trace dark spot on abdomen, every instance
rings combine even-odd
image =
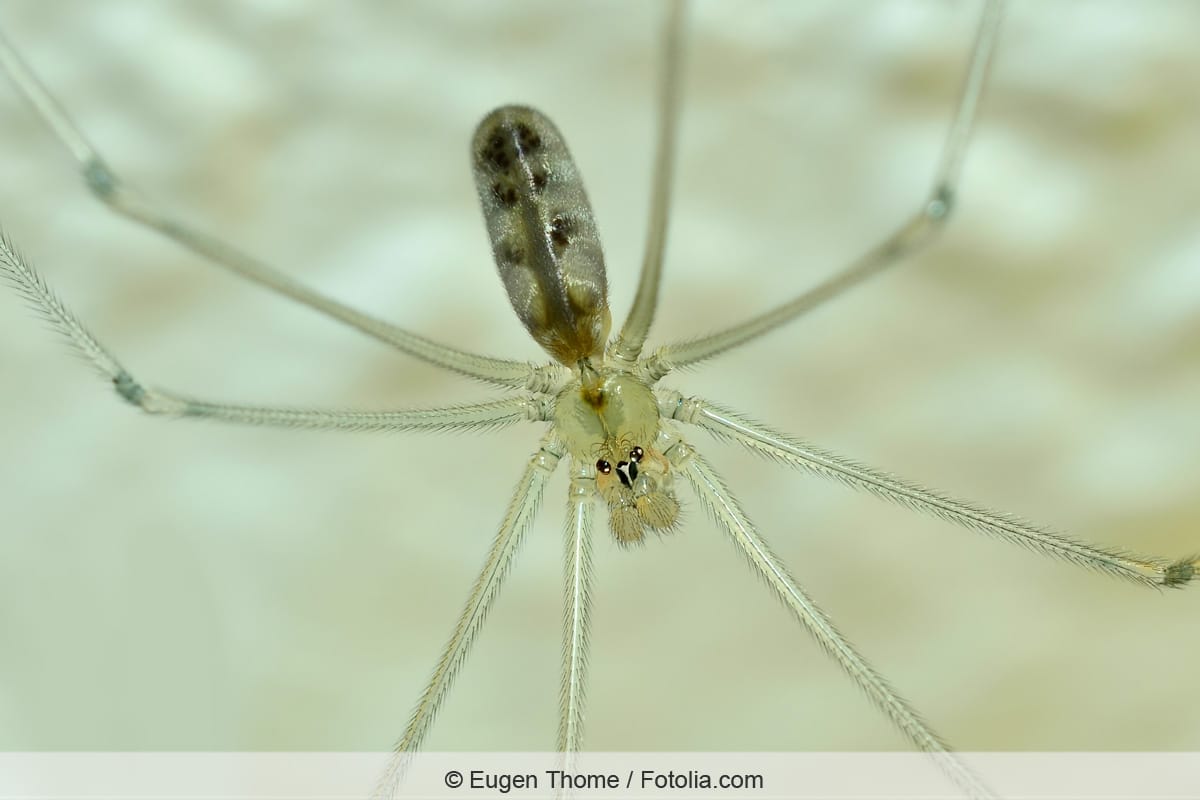
[[[506,136],[502,128],[498,124],[487,137],[486,141],[479,154],[480,161],[493,171],[508,172],[516,160],[515,148]]]
[[[523,122],[516,124],[517,144],[524,153],[531,153],[541,147],[542,143],[541,137],[530,126]]]
[[[492,190],[493,194],[501,204],[507,207],[511,207],[515,205],[518,199],[518,193],[515,186],[511,182],[502,180],[495,182],[492,186]]]
[[[525,251],[521,246],[506,239],[501,241],[496,248],[495,255],[499,263],[504,266],[517,266],[522,265],[525,261]]]
[[[570,243],[570,235],[573,230],[573,225],[571,219],[562,213],[558,213],[553,216],[550,223],[548,234],[557,255],[560,255]]]

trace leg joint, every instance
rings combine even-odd
[[[119,179],[99,157],[93,157],[83,166],[83,174],[86,184],[93,194],[106,203],[111,203],[119,188]]]
[[[1163,571],[1162,582],[1165,587],[1180,587],[1190,582],[1200,570],[1200,557],[1180,560],[1167,566]]]
[[[144,407],[146,391],[128,372],[122,371],[113,378],[113,386],[116,391],[126,402],[138,407]]]
[[[113,380],[114,389],[128,403],[141,409],[148,414],[180,417],[185,416],[204,416],[200,407],[194,404],[170,394],[147,389],[137,382],[129,373],[122,370]]]
[[[535,466],[548,473],[553,473],[561,459],[565,454],[565,449],[560,441],[555,438],[551,437],[544,440],[533,458]]]
[[[954,189],[950,184],[942,182],[935,187],[924,208],[923,215],[931,224],[939,226],[943,224],[954,209],[956,200]]]

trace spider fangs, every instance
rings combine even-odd
[[[597,490],[608,506],[611,530],[618,543],[627,544],[642,541],[646,528],[666,532],[677,522],[679,505],[673,493],[670,461],[656,448],[659,432],[658,401],[647,384],[606,356],[604,348],[611,325],[605,267],[594,218],[575,165],[557,129],[543,114],[525,106],[506,106],[493,111],[479,124],[473,140],[474,174],[497,266],[513,307],[529,333],[551,356],[574,371],[574,378],[557,394],[553,419],[567,451],[581,464],[595,463]]]

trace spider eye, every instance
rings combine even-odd
[[[612,469],[611,464],[605,460],[601,459],[596,462],[596,469],[602,474],[609,474]]]
[[[640,462],[644,455],[643,449],[639,446],[635,446],[630,452],[630,460],[633,462]]]

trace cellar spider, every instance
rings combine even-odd
[[[27,602],[50,577],[67,592],[9,638],[5,683],[20,690],[11,742],[44,747],[372,747],[396,734],[398,714],[423,683],[528,447],[524,437],[345,437],[151,423],[89,400],[91,387],[13,312],[4,321],[14,404],[5,434],[16,564],[44,565],[5,584]],[[1149,305],[1179,268],[1168,245],[1188,242],[1177,221],[1195,209],[1179,137],[1195,124],[1186,90],[1196,71],[1176,11],[1140,18],[1143,37],[1096,33],[1018,4],[1010,13],[984,122],[968,155],[961,213],[937,246],[795,326],[679,379],[681,389],[714,397],[856,458],[1116,546],[1186,554],[1195,423],[1177,411],[1195,391],[1173,366],[1178,319]],[[270,55],[271,35],[235,58],[245,43],[171,33],[169,11],[146,21],[163,50],[144,61],[113,32],[104,47],[61,46],[73,60],[45,77],[131,182],[183,212],[340,297],[449,343],[532,359],[490,274],[462,143],[482,112],[507,97],[543,107],[562,127],[588,185],[606,242],[617,326],[632,297],[649,168],[652,11],[542,10],[547,40],[500,48],[504,77],[454,48],[425,68],[448,86],[479,80],[431,110],[418,75],[352,82],[358,94],[320,93],[316,76],[346,70],[344,54],[300,41],[313,89]],[[1189,689],[1195,598],[1157,595],[1041,560],[701,441],[766,534],[814,594],[951,741],[976,750],[1198,747],[1196,722],[1170,719],[1161,709]],[[924,10],[919,24],[863,26],[832,11],[738,27],[703,5],[693,13],[682,153],[658,342],[721,327],[819,279],[909,213],[929,180],[969,39],[969,13]],[[634,554],[596,542],[598,593],[588,745],[601,748],[890,748],[901,742],[775,610],[688,500],[683,530]],[[195,266],[195,260],[88,207],[42,130],[6,95],[5,115],[22,158],[4,162],[22,203],[5,203],[5,225],[135,371],[166,387],[270,401],[283,388],[326,405],[429,405],[463,398],[466,384],[384,354],[344,333]],[[558,522],[531,531],[524,555],[429,745],[544,747],[553,724]],[[5,20],[35,63],[59,27],[100,38],[127,20],[120,10],[79,8],[37,26],[37,4]],[[764,132],[743,150],[771,169],[714,168],[730,108],[743,103]],[[381,41],[367,70],[431,47],[429,32],[385,18],[354,24],[354,35],[414,37]],[[196,91],[218,81],[187,61],[209,55],[230,84],[251,69],[255,93],[296,95],[289,107]],[[362,116],[320,138],[271,139],[314,115],[306,93]],[[839,66],[846,106],[814,93],[745,95],[747,82],[810,88],[835,82]],[[378,149],[317,163],[316,144],[355,133]],[[1022,205],[1065,195],[1075,210],[1045,220]],[[1128,120],[1158,122],[1143,140],[1110,142]],[[1109,129],[1107,157],[1080,145],[1097,120]],[[584,65],[545,76],[556,45]],[[298,21],[243,9],[281,37]],[[96,661],[84,683],[72,655],[90,644]],[[757,197],[786,162],[789,191]],[[615,101],[637,120],[607,125]],[[311,589],[351,575],[350,585],[316,596]],[[1172,659],[1143,654],[1173,640]],[[1148,74],[1158,79],[1140,93],[1127,85]],[[466,23],[441,23],[476,44]],[[746,81],[718,80],[734,64]],[[398,139],[421,158],[397,157]]]

